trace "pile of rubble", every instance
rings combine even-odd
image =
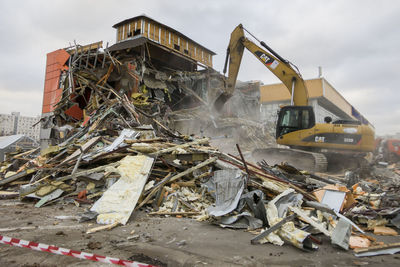
[[[37,198],[35,208],[60,202],[86,206],[88,211],[80,215],[80,221],[95,220],[100,224],[108,224],[108,228],[127,224],[133,212],[143,208],[149,215],[189,217],[202,221],[206,220],[227,228],[246,229],[255,234],[250,243],[291,244],[303,250],[316,250],[321,240],[315,236],[321,233],[329,238],[333,244],[345,249],[357,248],[357,255],[367,255],[389,249],[365,234],[364,230],[372,230],[377,234],[397,234],[396,230],[387,226],[400,228],[399,165],[374,169],[369,179],[359,180],[356,173],[347,173],[345,177],[307,173],[286,164],[270,166],[264,161],[256,165],[246,161],[238,144],[235,148],[238,156],[221,152],[210,144],[210,139],[181,133],[174,127],[192,115],[192,121],[201,118],[209,123],[234,127],[240,120],[213,118],[207,110],[208,105],[202,96],[201,83],[206,73],[162,72],[139,57],[132,59],[129,64],[123,64],[109,54],[103,57],[103,68],[91,68],[91,64],[82,64],[82,54],[77,51],[72,54],[68,69],[63,74],[63,96],[53,115],[45,120],[51,139],[51,145],[41,151],[35,149],[14,155],[0,169],[0,198]],[[259,145],[260,125],[242,121],[241,126],[253,129],[254,135],[248,135],[249,141]],[[172,97],[181,98],[180,112],[172,110]],[[188,103],[201,103],[201,107],[191,108]],[[399,244],[391,246],[391,252],[400,250]],[[86,62],[94,62],[95,54]],[[205,115],[197,114],[200,108]]]

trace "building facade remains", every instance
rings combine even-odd
[[[40,126],[39,122],[40,116],[33,117],[25,116],[21,116],[19,112],[13,112],[10,114],[0,114],[0,136],[4,136],[15,135],[19,134],[27,136],[35,140],[39,140]]]

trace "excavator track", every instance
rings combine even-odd
[[[286,162],[295,167],[302,170],[306,170],[316,172],[326,172],[328,165],[328,161],[324,154],[320,153],[311,152],[294,149],[276,148],[266,148],[264,149],[257,149],[252,151],[252,156],[254,160],[259,161],[264,160],[270,165],[279,164],[283,162]]]

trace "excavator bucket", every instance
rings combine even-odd
[[[232,97],[232,94],[224,93],[220,94],[214,103],[213,108],[219,113],[221,112],[223,108],[225,103]]]

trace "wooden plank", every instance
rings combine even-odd
[[[130,36],[130,32],[131,28],[130,25],[131,27],[130,23],[127,23],[126,26],[127,26],[126,29],[126,38],[129,38]]]
[[[187,48],[187,41],[183,38],[181,38],[180,41],[181,46],[181,50],[183,54],[187,55],[189,55],[184,52]]]
[[[154,23],[150,23],[149,21],[149,26],[150,24],[149,29],[148,37],[150,40],[154,40]]]
[[[134,21],[132,22],[131,22],[130,26],[131,24],[130,29],[130,34],[132,38],[135,30],[135,22]]]
[[[97,227],[89,229],[86,233],[87,234],[89,234],[104,230],[110,230],[115,227],[118,226],[119,222],[114,222],[114,223],[106,225],[104,225]]]
[[[162,27],[160,27],[161,29],[160,43],[165,46],[167,46],[166,41],[166,30]]]
[[[15,198],[19,197],[19,192],[2,191],[1,191],[0,192],[0,199],[4,199]]]
[[[262,232],[251,240],[251,244],[255,244],[258,242],[255,242],[265,237],[271,233],[277,230],[284,224],[294,219],[296,215],[294,214],[291,215],[284,218],[280,221],[269,228]]]
[[[123,37],[124,33],[124,27],[125,26],[121,25],[121,40],[120,38],[121,42],[124,38],[124,35]]]
[[[188,43],[190,44],[188,44],[189,48],[189,55],[193,60],[194,58],[194,47],[193,43],[189,41]]]
[[[92,50],[100,48],[102,48],[103,42],[104,41],[100,41],[98,42],[97,42],[89,44],[82,46],[79,47],[79,51],[82,53],[84,53],[88,51],[88,50]]]
[[[166,45],[165,42],[165,29],[162,27],[160,27],[161,31],[160,38],[160,44],[165,45]]]
[[[158,156],[164,154],[172,152],[179,148],[180,149],[186,148],[190,146],[195,145],[204,144],[209,142],[209,138],[204,138],[202,139],[198,139],[194,141],[186,143],[181,145],[177,145],[173,147],[164,149],[151,154],[150,155]]]
[[[204,58],[205,64],[208,65],[209,65],[209,60],[210,54],[208,52],[204,51],[204,56],[205,54]]]
[[[316,222],[312,219],[306,214],[303,211],[296,207],[289,206],[289,210],[290,210],[296,214],[303,220],[312,226],[320,231],[325,235],[329,237],[331,236],[331,233],[321,224],[317,222]]]
[[[178,215],[198,215],[202,213],[198,212],[174,212],[162,211],[159,211],[155,212],[151,212],[147,214],[152,215],[173,215],[171,216]]]
[[[196,51],[197,49],[196,58],[197,61],[201,62],[201,53],[202,49],[198,46],[196,44]]]
[[[202,63],[204,63],[204,51],[205,50],[201,49],[199,55],[200,60],[198,60]]]
[[[36,169],[28,169],[23,171],[22,171],[9,177],[5,178],[1,180],[0,181],[0,186],[7,184],[22,178],[37,171]]]
[[[124,27],[123,38],[123,40],[127,39],[128,28],[128,24],[126,24],[122,27]]]
[[[91,139],[81,146],[83,151],[84,152],[88,151],[87,150],[101,139],[101,136],[98,136]],[[82,150],[78,149],[77,150],[65,159],[60,165],[62,165],[67,162],[78,157],[81,153],[81,151]]]
[[[143,34],[142,29],[141,30],[142,25],[141,22],[142,24],[141,20],[138,20],[136,25],[136,29],[140,29],[140,33]]]
[[[121,41],[122,39],[122,26],[119,26],[117,30],[118,35],[117,40],[117,41]]]
[[[118,162],[116,162],[101,166],[91,169],[84,170],[76,173],[75,176],[75,177],[84,176],[86,176],[92,173],[104,171],[107,167],[116,167],[120,164],[119,160]],[[62,177],[56,178],[56,181],[65,181],[73,178],[74,176],[72,175],[68,175]]]
[[[143,22],[144,30],[143,31],[143,35],[148,38],[148,23],[144,18]]]
[[[374,246],[372,246],[368,248],[358,248],[354,249],[355,253],[361,253],[366,252],[377,251],[383,249],[393,248],[400,247],[400,242],[398,242],[396,243],[386,244]]]
[[[170,31],[168,31],[168,46],[171,48],[173,48],[173,33]]]
[[[141,143],[159,142],[161,142],[167,141],[167,139],[166,138],[156,137],[157,138],[147,139],[142,139],[136,140],[138,139],[132,139],[134,140],[128,139],[124,140],[124,143],[128,144]]]
[[[158,25],[154,24],[154,39],[155,41],[160,43],[160,34],[159,36],[160,31],[160,27]]]
[[[187,41],[185,40],[186,39],[181,37],[181,43],[182,51],[186,49],[186,47]]]
[[[178,42],[178,37],[175,33],[171,33],[172,37],[172,43],[174,48],[174,45],[179,45]]]
[[[373,230],[375,235],[387,235],[396,236],[398,235],[397,231],[389,227],[383,226],[375,226]]]
[[[207,54],[204,50],[203,54],[204,52],[203,63],[206,65],[208,65],[208,52]]]

